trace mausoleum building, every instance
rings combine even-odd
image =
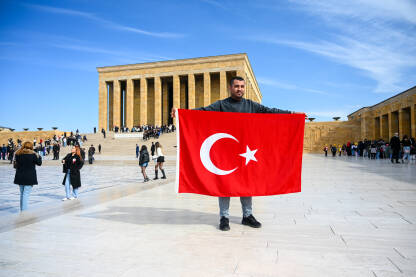
[[[115,126],[132,128],[133,126],[150,125],[160,126],[173,123],[170,114],[172,107],[191,109],[197,107],[206,106],[218,100],[228,98],[228,82],[234,76],[242,76],[246,81],[246,90],[245,97],[260,103],[262,98],[256,79],[246,54],[227,55],[146,63],[103,67],[97,67],[99,75],[99,129],[113,130]]]

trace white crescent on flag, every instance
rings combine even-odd
[[[214,143],[221,139],[228,138],[232,139],[238,142],[236,138],[229,134],[225,133],[215,133],[204,140],[200,149],[200,158],[202,163],[207,170],[214,174],[219,175],[227,175],[235,171],[238,167],[228,171],[220,169],[213,164],[210,158],[210,151]]]

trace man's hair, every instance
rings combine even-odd
[[[235,76],[231,78],[230,81],[229,85],[232,87],[234,82],[234,80],[245,81],[244,78],[243,78],[239,76]]]

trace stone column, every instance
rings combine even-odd
[[[178,75],[174,75],[173,78],[173,107],[179,109],[180,107],[180,79]]]
[[[237,76],[238,76],[242,77],[245,81],[245,91],[244,98],[248,98],[247,93],[247,87],[249,82],[246,75],[244,68],[243,68],[239,70],[237,70]]]
[[[128,127],[131,131],[131,129],[134,125],[134,80],[130,79],[128,79],[126,83],[126,100],[125,98],[126,106],[126,127]]]
[[[380,120],[380,126],[379,124],[380,128],[379,133],[379,137],[383,139],[383,116],[381,112],[379,116]]]
[[[121,95],[120,82],[119,80],[115,80],[114,83],[114,87],[113,98],[114,96],[113,103],[113,121],[114,127],[121,127]]]
[[[394,133],[393,134],[392,121],[392,112],[388,112],[388,135],[389,135],[388,139],[389,141],[392,137]]]
[[[108,98],[108,90],[106,81],[102,80],[99,80],[99,119],[98,130],[100,133],[101,129],[103,129],[107,130],[108,122],[107,123],[108,115],[108,104],[107,106]]]
[[[403,138],[403,135],[405,135],[404,130],[404,126],[403,113],[403,109],[399,108],[398,113],[399,127],[398,125],[399,133],[399,137],[402,138]]]
[[[147,92],[148,94],[147,79],[145,78],[141,78],[140,81],[140,125],[146,125],[147,123]]]
[[[186,83],[182,81],[182,83],[180,80],[180,107],[181,109],[185,109],[187,108],[186,105],[187,100],[186,95],[186,88],[187,84]]]
[[[204,106],[208,106],[210,104],[211,100],[211,84],[210,73],[208,72],[204,72]]]
[[[411,132],[411,136],[414,138],[416,138],[416,126],[415,109],[415,104],[412,104],[410,109],[411,109],[410,115],[411,119],[410,120]]]
[[[155,121],[155,125],[160,127],[162,124],[162,93],[161,78],[159,77],[155,77],[154,82],[154,90],[155,96],[154,101]]]
[[[195,94],[195,78],[194,74],[188,74],[188,109],[194,109],[195,107],[195,101],[196,103]]]
[[[221,71],[220,74],[220,99],[224,99],[228,97],[228,86],[227,82],[226,71]]]
[[[168,99],[168,95],[169,93],[168,88],[168,84],[166,80],[161,83],[163,83],[162,86],[163,91],[162,92],[162,100],[163,106],[162,110],[163,116],[163,124],[166,125],[168,124],[168,120],[170,115]]]

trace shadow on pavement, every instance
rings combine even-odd
[[[194,225],[203,224],[213,226],[217,228],[219,223],[219,215],[210,213],[200,212],[184,209],[161,208],[147,207],[108,207],[106,210],[92,213],[82,214],[78,216],[82,217],[95,218],[141,225],[156,224],[190,225]],[[229,218],[231,223],[241,223],[241,218],[232,216]]]

